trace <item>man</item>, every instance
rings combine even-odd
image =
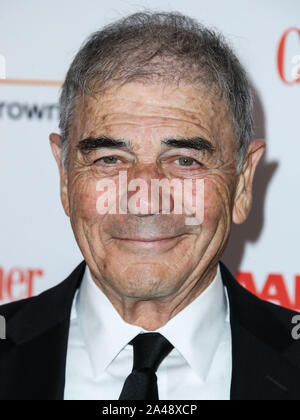
[[[231,223],[244,223],[250,210],[254,172],[266,146],[262,140],[252,141],[252,99],[246,75],[236,57],[220,35],[179,14],[157,13],[139,13],[117,22],[92,35],[77,54],[67,74],[61,93],[60,134],[50,134],[51,147],[59,169],[62,205],[70,221],[84,260],[64,282],[36,297],[2,306],[1,311],[7,322],[7,339],[0,342],[0,399],[199,399],[299,399],[300,368],[299,343],[292,338],[292,312],[260,300],[239,286],[220,260],[228,239]],[[162,181],[154,199],[155,181]]]

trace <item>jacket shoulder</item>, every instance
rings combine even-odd
[[[278,320],[277,321],[289,328],[290,328],[292,319],[295,315],[299,315],[299,313],[291,309],[286,308],[277,304],[263,300],[246,289],[235,280],[236,286],[244,297],[244,301],[249,303],[249,305],[252,305],[254,309],[260,312],[262,311],[270,313],[274,317],[274,321]]]
[[[289,309],[280,306],[270,302],[264,301],[247,290],[237,282],[225,265],[221,263],[221,269],[223,281],[229,294],[231,317],[241,325],[250,331],[256,336],[266,343],[271,344],[277,343],[277,347],[283,348],[291,344],[294,340],[292,336],[292,331],[294,327],[293,320],[294,316],[299,315],[299,313]]]
[[[66,279],[36,296],[5,304],[0,306],[0,315],[4,317],[7,323],[7,336],[16,338],[16,334],[22,339],[29,334],[26,328],[30,328],[31,335],[56,323],[66,317],[69,313],[75,292],[81,281],[86,265],[85,260],[75,268],[75,269]]]

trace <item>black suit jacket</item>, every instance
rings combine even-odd
[[[38,296],[1,306],[0,313],[7,319],[7,340],[0,340],[0,400],[62,400],[64,395],[66,358],[71,308],[74,295],[81,282],[86,264],[84,260],[65,281]],[[227,287],[230,304],[232,339],[232,354],[233,358],[231,392],[231,400],[300,400],[300,341],[293,340],[291,332],[293,312],[260,300],[240,286],[222,263],[221,270],[223,281]]]

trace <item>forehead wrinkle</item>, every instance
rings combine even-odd
[[[121,119],[123,118],[117,119],[112,119],[109,121],[104,122],[102,126],[105,127],[116,126],[125,124],[128,125],[146,126],[150,128],[167,127],[167,126],[174,127],[180,124],[190,124],[195,126],[203,130],[208,131],[205,127],[200,124],[193,121],[183,119],[167,117],[160,117],[146,116],[132,116],[132,118],[126,119],[127,118]]]
[[[129,100],[118,99],[116,100],[119,102],[130,102],[130,104],[126,104],[127,108],[132,106],[135,114],[138,114],[141,109],[143,111],[138,115],[151,116],[162,116],[162,114],[167,114],[163,117],[169,117],[169,114],[175,114],[174,119],[176,115],[181,116],[183,115],[189,118],[193,119],[197,119],[201,113],[206,110],[201,109],[201,100],[199,104],[199,99],[192,99],[191,102],[197,102],[197,106],[193,109],[189,109],[169,104],[163,104],[159,101],[151,103],[146,103],[141,101]],[[102,109],[108,106],[114,111],[103,115],[103,119],[109,118],[110,116],[126,114],[129,115],[131,114],[127,112],[122,112],[121,109],[124,109],[124,105],[120,104],[116,105],[116,102],[112,100],[102,103]],[[210,103],[210,108],[214,108],[211,106],[214,105]],[[121,108],[119,112],[118,108]]]
[[[180,127],[182,129],[181,132],[173,133],[171,132],[163,137],[168,138],[180,139],[187,138],[202,137],[209,141],[216,147],[218,142],[216,137],[214,133],[209,130],[199,123],[193,121],[175,118],[154,117],[150,116],[148,117],[142,118],[143,122],[140,117],[133,116],[135,121],[122,120],[117,122],[111,122],[108,124],[103,124],[102,128],[107,130],[109,132],[114,128],[120,126],[128,126],[149,129]],[[197,130],[190,131],[192,130],[187,131],[187,127],[183,127],[183,125],[187,125],[192,126],[197,128]]]
[[[148,95],[145,93],[136,99],[132,96],[138,95],[139,85],[135,86],[135,84],[130,83],[121,89],[111,89],[100,95],[84,97],[81,102],[83,112],[88,111],[98,115],[102,113],[105,108],[109,108],[113,111],[102,116],[102,118],[106,118],[110,115],[121,113],[125,103],[125,109],[132,106],[135,114],[140,109],[145,109],[144,115],[149,115],[146,111],[149,107],[152,115],[160,114],[161,110],[173,112],[186,115],[193,119],[197,119],[199,115],[204,112],[207,113],[208,109],[202,109],[208,107],[210,112],[220,114],[220,107],[227,111],[227,106],[213,94],[203,94],[202,90],[199,91],[199,87],[192,86],[193,92],[181,92],[176,87],[175,94],[177,95],[176,102],[182,102],[182,106],[171,105],[170,101],[174,100],[174,95],[161,95],[160,92]],[[129,94],[124,96],[124,88],[130,89],[134,89],[132,93],[129,89]],[[194,104],[193,108],[187,108],[187,104]],[[121,108],[119,112],[118,108]]]

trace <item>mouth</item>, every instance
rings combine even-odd
[[[146,248],[148,248],[146,249],[158,247],[158,248],[170,245],[175,241],[181,239],[184,235],[183,234],[169,237],[154,237],[150,238],[138,237],[120,237],[114,238],[115,240],[120,241],[120,244],[122,244],[135,247]]]

